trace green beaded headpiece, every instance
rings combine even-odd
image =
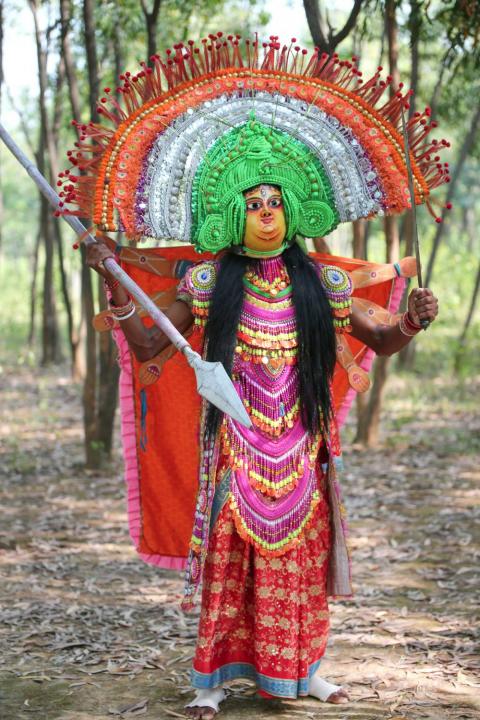
[[[297,234],[307,237],[322,236],[331,231],[340,221],[335,207],[332,188],[325,171],[311,151],[302,143],[283,132],[261,123],[252,115],[248,122],[230,131],[220,138],[207,153],[195,176],[192,194],[192,239],[197,251],[217,252],[229,246],[240,246],[243,242],[246,220],[246,202],[243,192],[263,183],[281,187],[287,228],[286,242],[292,241]]]

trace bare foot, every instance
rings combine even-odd
[[[220,687],[209,689],[202,689],[198,690],[193,701],[185,707],[185,716],[198,720],[212,720],[217,714],[219,710],[219,705],[225,698],[225,691]]]
[[[314,675],[310,680],[309,687],[309,695],[315,697],[323,702],[334,704],[342,704],[348,702],[350,698],[344,688],[329,682],[322,678],[318,675]]]
[[[326,702],[334,704],[343,704],[349,702],[350,700],[349,696],[345,690],[341,689],[335,692],[328,696]]]
[[[215,716],[217,714],[215,710],[209,707],[194,707],[192,708],[186,708],[185,713],[188,717],[193,718],[196,720],[212,720]]]

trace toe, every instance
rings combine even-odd
[[[330,695],[327,700],[328,703],[337,704],[343,704],[349,702],[349,697],[347,693],[342,689],[335,692]]]

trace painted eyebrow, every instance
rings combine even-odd
[[[259,196],[246,196],[246,201],[256,200],[260,200],[263,201],[263,198]],[[279,194],[274,194],[269,197],[268,200],[273,199],[279,198],[283,197]]]

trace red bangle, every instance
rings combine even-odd
[[[422,330],[420,326],[415,326],[408,317],[408,313],[406,311],[400,318],[398,326],[400,330],[403,334],[407,336],[412,337]]]
[[[414,323],[410,316],[408,311],[406,312],[405,323],[413,330],[418,330],[422,329],[421,325],[416,325],[418,324]]]
[[[112,280],[105,278],[104,279],[105,284],[108,288],[108,289],[112,291],[117,288],[120,284],[120,282],[115,278]]]

